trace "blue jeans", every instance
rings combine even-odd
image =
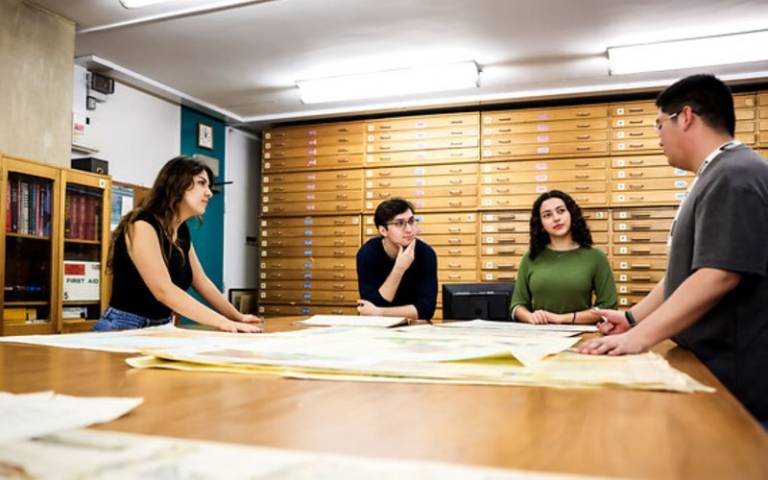
[[[99,321],[94,326],[92,331],[114,331],[132,329],[137,329],[166,324],[171,321],[171,317],[159,319],[149,319],[145,317],[113,308],[109,306]]]

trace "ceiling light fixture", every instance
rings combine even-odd
[[[387,97],[420,93],[477,88],[479,76],[478,66],[474,61],[442,65],[385,71],[298,81],[296,83],[300,91],[302,102],[306,104],[359,99]]]
[[[608,48],[610,74],[614,75],[660,71],[761,61],[768,60],[768,30],[759,31],[645,44]]]
[[[118,0],[124,8],[129,9],[140,8],[155,4],[164,3],[168,3],[172,1],[179,1],[177,0]]]

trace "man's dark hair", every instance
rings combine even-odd
[[[415,214],[415,210],[413,204],[410,202],[401,198],[393,198],[380,203],[377,207],[374,216],[374,222],[376,227],[384,226],[394,218],[410,209]]]
[[[713,75],[705,74],[698,74],[681,79],[659,94],[655,103],[663,112],[671,115],[682,110],[687,105],[710,127],[716,131],[734,136],[735,128],[735,116],[733,98],[730,89],[720,80]]]

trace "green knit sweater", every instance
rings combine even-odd
[[[557,251],[546,249],[537,256],[535,260],[530,260],[529,253],[525,254],[520,264],[510,308],[521,305],[530,311],[544,310],[559,314],[586,310],[593,306],[593,292],[595,296],[594,305],[601,308],[615,309],[617,302],[617,293],[612,272],[607,258],[603,252],[596,248],[583,248],[567,251]]]

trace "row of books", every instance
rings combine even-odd
[[[51,216],[52,194],[51,184],[19,176],[9,176],[9,186],[6,190],[6,223],[5,228],[6,232],[45,237],[51,237]]]
[[[79,189],[75,187],[68,187],[65,203],[65,239],[100,240],[101,228],[101,197],[99,193],[94,193],[85,189]]]
[[[45,301],[48,296],[48,291],[47,286],[38,284],[28,284],[24,285],[4,285],[4,297],[5,301]]]

